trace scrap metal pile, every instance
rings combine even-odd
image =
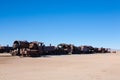
[[[75,46],[71,44],[66,44],[62,43],[57,45],[58,46],[54,46],[48,45],[50,46],[45,46],[45,44],[41,42],[33,41],[34,42],[22,41],[14,41],[12,49],[10,51],[11,55],[14,56],[29,56],[34,57],[44,55],[58,55],[73,54],[84,54],[99,53],[110,53],[110,49],[108,48],[98,48],[90,46]]]

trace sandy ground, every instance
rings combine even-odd
[[[110,53],[106,54],[98,54],[80,55],[71,55],[55,56],[51,56],[35,58],[27,57],[23,58],[17,57],[13,57],[8,54],[0,54],[0,80],[120,80],[120,54],[118,53],[116,54]]]

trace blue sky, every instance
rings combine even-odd
[[[56,45],[60,43],[71,43],[77,45],[77,46],[82,45],[91,45],[97,47],[107,47],[120,49],[120,43],[119,45],[120,38],[119,33],[120,35],[120,1],[118,0],[0,0],[0,43],[1,45],[5,45],[7,44],[12,45],[13,41],[16,40],[40,41],[44,42],[47,45],[51,43],[51,44]]]

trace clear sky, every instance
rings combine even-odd
[[[120,49],[120,1],[118,0],[0,0],[0,44],[3,45],[8,45],[6,44],[12,45],[13,41],[16,40],[40,41],[41,41],[48,45],[48,44],[52,43],[50,44],[56,45],[60,43],[71,43],[77,45],[77,46],[82,45],[91,45],[97,47],[107,47]]]

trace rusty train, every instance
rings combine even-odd
[[[90,46],[75,46],[71,44],[67,44],[63,43],[56,45],[58,46],[52,46],[51,44],[48,46],[44,46],[46,45],[42,42],[32,41],[34,42],[23,41],[19,41],[17,40],[13,42],[13,44],[12,48],[10,52],[12,56],[29,56],[33,57],[45,55],[59,55],[74,54],[84,54],[99,53],[110,53],[110,48],[98,48]]]
[[[0,46],[0,53],[5,53],[5,52],[9,53],[12,49],[12,47],[11,47],[7,45],[8,46]]]

